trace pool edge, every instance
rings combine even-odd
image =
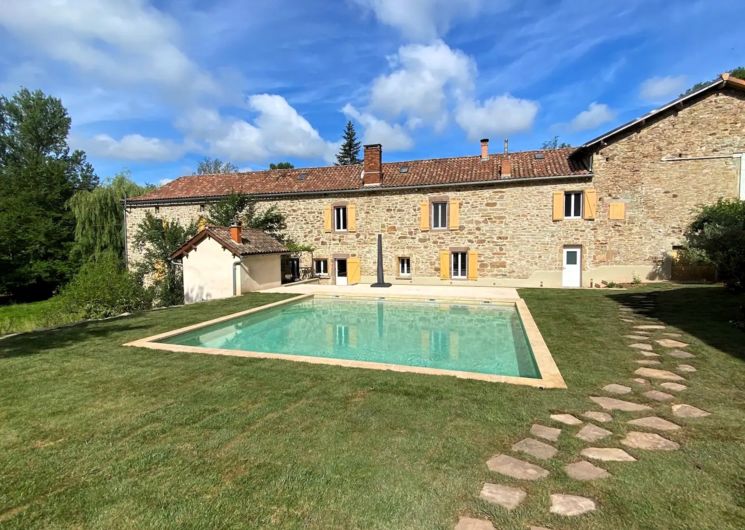
[[[156,341],[260,311],[314,297],[314,294],[303,294],[288,299],[264,305],[126,343],[124,345],[165,351],[264,359],[283,360],[356,368],[372,369],[426,375],[441,375],[490,382],[496,382],[550,389],[566,389],[567,387],[549,350],[523,298],[508,300],[488,299],[490,303],[514,306],[521,320],[541,378],[532,378],[412,366],[366,361],[263,352],[168,344]],[[456,297],[451,298],[438,296],[435,301],[467,303],[478,303],[478,300],[466,300]],[[411,300],[413,297],[381,297],[358,295],[350,298]],[[345,299],[351,297],[339,296]]]

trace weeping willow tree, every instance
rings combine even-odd
[[[151,185],[141,186],[134,182],[128,172],[123,172],[92,190],[79,191],[69,199],[68,204],[75,218],[75,245],[73,249],[73,258],[82,261],[90,257],[98,256],[105,252],[110,251],[119,256],[123,255],[124,245],[124,236],[123,232],[124,216],[122,201],[125,198],[138,196],[152,189]]]

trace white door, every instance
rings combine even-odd
[[[336,285],[348,285],[347,272],[347,259],[335,259],[336,273]]]
[[[581,287],[581,247],[565,247],[563,250],[563,262],[562,283],[563,287]]]

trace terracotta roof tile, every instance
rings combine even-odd
[[[501,154],[492,155],[485,161],[478,156],[432,159],[382,163],[383,179],[382,188],[391,188],[445,184],[464,184],[500,180],[590,175],[589,171],[570,156],[575,151],[571,148],[563,149],[517,152],[509,154],[512,169],[510,176],[500,175],[500,167],[505,155]],[[240,173],[185,176],[175,180],[145,195],[127,200],[133,202],[223,196],[233,192],[263,195],[356,190],[362,188],[362,164],[351,166],[333,166],[313,168],[259,171]],[[403,166],[409,168],[404,172],[400,171]]]
[[[172,260],[181,257],[189,252],[200,242],[206,237],[211,237],[221,245],[235,255],[241,256],[245,255],[279,253],[287,252],[288,250],[286,246],[272,236],[258,229],[242,228],[242,243],[238,244],[232,240],[228,227],[212,226],[207,226],[174,252],[170,255]]]

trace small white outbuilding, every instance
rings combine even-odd
[[[274,237],[260,230],[252,229],[243,229],[239,223],[229,227],[206,226],[171,255],[171,260],[181,261],[183,268],[184,298],[185,303],[189,303],[230,297],[253,291],[281,286],[281,255],[287,253],[288,249]]]

